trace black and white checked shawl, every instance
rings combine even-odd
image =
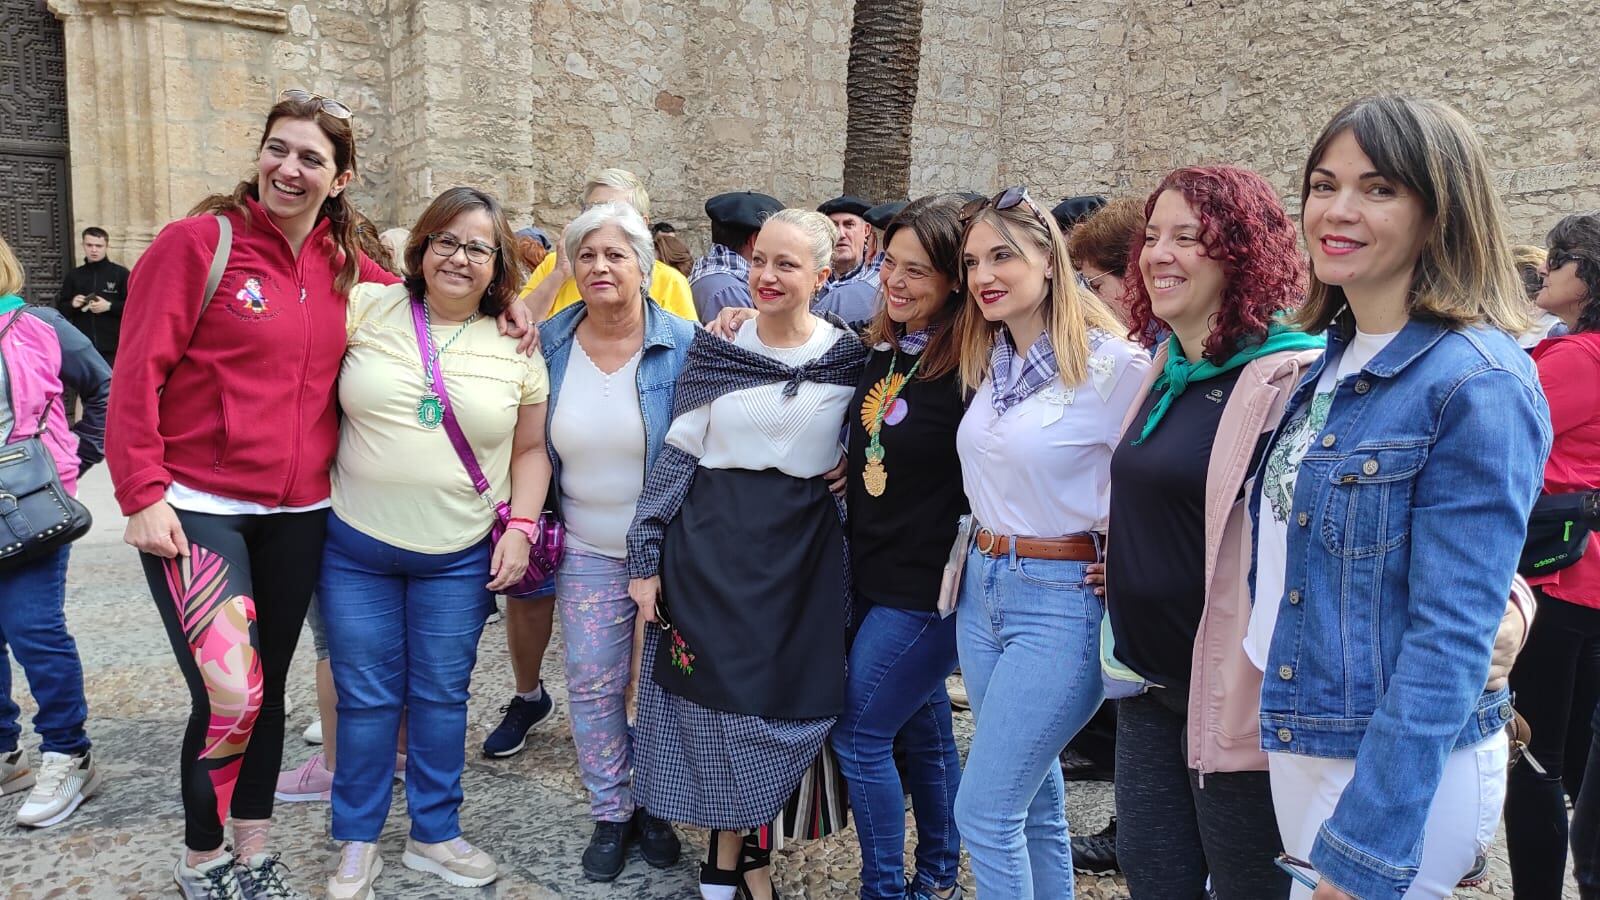
[[[868,351],[848,325],[830,314],[823,319],[846,332],[820,357],[795,368],[700,330],[696,332],[676,384],[673,415],[674,420],[729,393],[779,382],[785,383],[784,396],[793,398],[803,381],[854,387],[859,379]],[[699,458],[668,444],[663,448],[649,474],[636,508],[636,515],[626,537],[629,578],[647,578],[659,574],[660,552],[666,527],[676,515],[691,486]]]

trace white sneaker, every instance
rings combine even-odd
[[[371,900],[373,896],[373,883],[382,871],[383,863],[375,843],[349,841],[342,845],[335,873],[327,880],[327,897],[331,900]]]
[[[322,719],[318,718],[305,728],[303,733],[303,737],[307,744],[320,745],[324,743]]]
[[[0,755],[0,797],[28,790],[34,786],[36,778],[25,750],[19,748],[9,753]]]
[[[463,838],[458,837],[449,841],[432,844],[421,843],[408,838],[402,860],[405,866],[414,870],[437,875],[451,885],[462,887],[476,887],[492,883],[498,876],[497,864],[488,854],[472,845]]]
[[[44,752],[36,783],[16,815],[18,824],[34,827],[48,827],[63,821],[85,800],[100,787],[101,777],[94,765],[91,755],[88,751],[75,756],[53,752]]]
[[[235,859],[231,854],[226,853],[192,868],[186,866],[181,855],[174,869],[173,878],[184,900],[243,900],[243,895],[235,870]]]

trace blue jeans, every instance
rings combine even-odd
[[[965,565],[958,609],[958,651],[976,725],[954,811],[969,853],[979,897],[1003,897],[1013,900],[1072,897],[1074,883],[1058,755],[1102,702],[1099,650],[1100,602],[1083,583],[1085,563],[1009,557],[990,558],[973,550]]]
[[[862,853],[861,900],[904,900],[906,887],[904,865],[905,822],[902,781],[893,757],[898,736],[917,825],[917,880],[923,887],[942,890],[956,883],[960,841],[952,811],[961,776],[945,682],[956,664],[956,622],[939,615],[880,606],[869,609],[850,649],[845,706],[830,737],[848,786]]]
[[[338,763],[332,787],[332,835],[336,841],[377,841],[389,811],[401,710],[408,716],[406,794],[413,839],[436,844],[458,837],[470,676],[475,663],[478,642],[493,596],[488,590],[490,551],[488,538],[464,550],[445,554],[424,554],[397,548],[359,532],[335,516],[330,516],[318,594],[338,699]]]
[[[16,750],[21,733],[19,708],[12,698],[12,672],[7,650],[14,655],[24,671],[38,707],[33,726],[40,735],[42,751],[75,755],[91,748],[85,729],[87,710],[81,663],[74,640],[67,629],[64,611],[66,577],[70,546],[65,546],[54,553],[0,574],[0,753]]]

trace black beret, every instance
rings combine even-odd
[[[1059,226],[1064,230],[1071,228],[1105,205],[1107,201],[1105,197],[1097,195],[1083,195],[1065,198],[1051,211]]]
[[[826,201],[817,208],[818,212],[827,215],[838,213],[846,213],[858,216],[863,216],[871,208],[871,204],[861,198],[850,195],[845,195]]]
[[[784,208],[783,204],[773,197],[755,192],[741,191],[716,195],[705,202],[705,212],[714,223],[758,230],[768,217]]]
[[[881,230],[885,229],[893,219],[897,215],[909,205],[909,200],[898,200],[884,203],[866,209],[861,215],[872,227]]]

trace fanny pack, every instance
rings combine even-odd
[[[1525,577],[1546,575],[1569,567],[1578,561],[1587,549],[1592,531],[1600,522],[1600,492],[1587,492],[1544,495],[1537,500],[1530,515],[1527,535],[1517,571]]]
[[[61,481],[53,456],[42,440],[51,404],[47,404],[37,423],[34,435],[22,441],[0,445],[0,571],[11,570],[56,551],[87,533],[92,524],[92,516],[87,508],[68,493]],[[0,332],[1,339],[26,312],[19,309]],[[14,421],[13,428],[23,425]]]

